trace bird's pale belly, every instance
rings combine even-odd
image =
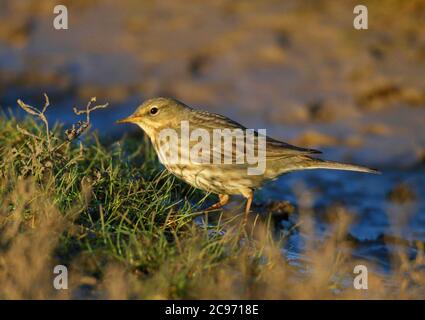
[[[253,188],[256,188],[258,183],[258,177],[253,176],[251,177],[246,175],[246,169],[239,168],[235,168],[235,166],[199,165],[190,164],[190,165],[174,164],[165,166],[173,174],[189,184],[195,187],[205,191],[217,194],[241,194]]]

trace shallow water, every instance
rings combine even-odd
[[[314,194],[312,203],[313,207],[316,235],[319,239],[323,239],[332,229],[329,219],[326,215],[326,210],[334,205],[342,206],[353,220],[348,229],[350,239],[356,243],[354,255],[376,263],[388,271],[390,267],[390,254],[395,248],[406,251],[413,258],[416,254],[415,240],[425,241],[424,225],[425,221],[425,204],[423,198],[419,196],[425,192],[425,171],[414,171],[384,170],[380,176],[366,174],[346,172],[327,172],[323,171],[295,173],[282,177],[273,185],[269,185],[260,192],[260,198],[269,199],[291,200],[296,204],[296,197],[292,191],[302,183],[303,189]],[[395,203],[388,199],[393,189],[401,181],[406,183],[419,195],[416,200],[403,204]],[[303,247],[298,233],[290,235],[287,250],[290,258],[297,257],[297,253],[301,252]],[[384,238],[396,241],[384,241]],[[282,228],[286,227],[284,221]]]

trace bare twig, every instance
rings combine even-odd
[[[100,109],[106,108],[109,104],[108,103],[101,105],[96,105],[92,107],[92,103],[96,102],[96,97],[92,97],[91,99],[86,106],[86,109],[84,110],[78,110],[75,106],[73,109],[75,114],[79,115],[84,114],[86,114],[86,122],[89,123],[90,121],[90,113],[95,110]]]
[[[86,120],[84,121],[80,121],[75,125],[73,125],[71,129],[66,130],[65,133],[66,136],[68,141],[72,141],[78,137],[89,127],[90,123],[90,113],[94,111],[94,110],[106,108],[109,104],[108,103],[101,105],[96,105],[92,107],[92,103],[96,102],[96,97],[92,97],[91,99],[86,106],[86,108],[82,110],[78,110],[75,106],[73,109],[74,113],[78,115],[86,114]]]
[[[52,147],[52,139],[59,140],[51,134],[48,121],[45,113],[50,105],[49,96],[44,92],[45,103],[41,110],[25,103],[20,99],[17,100],[18,105],[27,113],[40,119],[44,124],[46,131],[47,138],[45,139],[30,132],[22,128],[17,125],[17,130],[22,134],[31,137],[36,140],[47,144],[47,149],[50,155],[56,154],[56,151],[62,148],[66,144],[77,138],[90,127],[90,113],[98,109],[102,109],[107,107],[108,103],[101,105],[92,106],[96,101],[95,97],[91,98],[84,110],[78,110],[75,106],[73,109],[76,115],[80,115],[85,114],[87,118],[83,121],[79,121],[75,124],[73,124],[71,129],[65,130],[66,141],[58,144],[54,147]]]
[[[38,109],[25,103],[20,99],[17,100],[18,105],[25,111],[30,114],[36,116],[44,123],[46,130],[47,141],[48,149],[51,150],[50,132],[49,127],[49,126],[45,113],[50,104],[49,99],[46,93],[44,93],[45,103],[43,108],[41,111]]]
[[[50,105],[50,102],[48,97],[46,93],[44,93],[45,100],[45,104],[41,113],[44,114],[47,109]]]

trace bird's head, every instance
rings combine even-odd
[[[187,114],[190,112],[191,108],[179,101],[171,98],[159,98],[149,99],[139,106],[133,114],[126,118],[117,121],[117,123],[132,123],[136,124],[140,127],[150,136],[157,134],[161,130],[167,128],[173,128],[178,127],[179,122],[185,119]]]

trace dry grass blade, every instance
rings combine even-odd
[[[17,123],[16,127],[19,132],[23,134],[31,137],[37,140],[38,140],[42,141],[43,140],[39,137],[31,133],[25,129],[21,128]]]

